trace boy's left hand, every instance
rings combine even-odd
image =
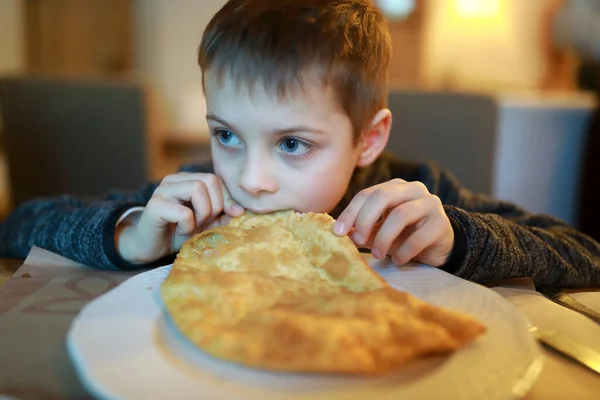
[[[370,248],[373,256],[380,259],[389,254],[397,265],[413,261],[437,267],[445,263],[453,247],[454,241],[454,233],[449,219],[438,196],[431,194],[422,182],[408,182],[398,179],[389,181],[363,190],[356,195],[345,210],[340,215],[334,227],[335,233],[339,235],[350,234],[350,238],[360,247]]]

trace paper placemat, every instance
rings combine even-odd
[[[135,273],[129,272],[114,272],[98,271],[39,248],[33,248],[24,263],[0,289],[0,398],[5,397],[23,400],[31,399],[50,400],[72,398],[82,399],[89,398],[76,376],[66,351],[66,335],[72,320],[86,303],[116,286]]]
[[[0,289],[0,398],[53,400],[66,398],[73,399],[90,398],[79,382],[66,351],[66,334],[74,317],[85,304],[139,272],[109,272],[95,270],[39,248],[33,248],[24,263]],[[557,330],[600,350],[600,325],[577,313],[550,301],[537,292],[530,279],[518,279],[499,283],[491,289],[504,297],[528,317],[531,322],[540,328]],[[527,399],[565,398],[593,399],[600,390],[600,377],[561,357],[548,354],[547,361],[543,371]],[[600,313],[600,290],[572,292],[574,298]]]

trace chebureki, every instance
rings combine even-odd
[[[421,355],[453,351],[472,341],[486,329],[470,316],[434,306],[390,287],[366,262],[348,237],[338,237],[332,231],[333,219],[326,214],[299,214],[293,211],[282,211],[266,215],[247,214],[231,221],[229,225],[208,230],[195,236],[184,244],[161,290],[163,301],[176,326],[195,345],[212,356],[253,367],[276,371],[373,375],[385,373]]]

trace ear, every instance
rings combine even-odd
[[[359,167],[366,167],[376,160],[386,147],[389,137],[392,121],[392,115],[390,109],[383,109],[378,111],[372,120],[370,126],[362,132],[358,145],[360,150],[356,165]]]

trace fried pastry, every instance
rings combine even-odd
[[[348,237],[339,237],[332,232],[333,219],[326,214],[282,211],[266,215],[247,214],[231,221],[229,225],[202,232],[185,243],[161,289],[163,301],[176,326],[191,342],[210,355],[248,366],[275,371],[376,375],[390,371],[421,355],[453,351],[470,342],[485,331],[484,326],[468,315],[434,306],[389,286],[366,262]]]

